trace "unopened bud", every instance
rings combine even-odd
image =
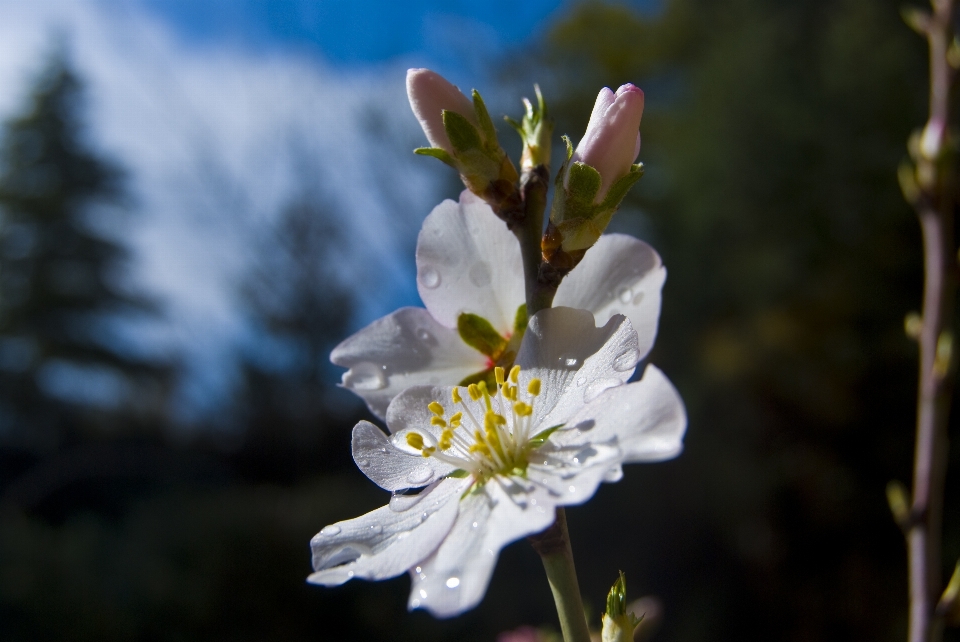
[[[947,625],[955,627],[960,626],[960,562],[958,562],[947,586],[942,595],[937,607],[937,614],[942,617]]]
[[[625,576],[621,570],[617,580],[612,587],[607,597],[606,610],[602,618],[602,627],[601,636],[602,642],[633,642],[633,633],[640,621],[634,614],[627,609],[626,598]]]
[[[604,231],[626,194],[643,173],[642,164],[632,164],[639,152],[640,144],[639,126],[644,104],[643,92],[631,83],[620,87],[616,93],[605,87],[599,94],[584,136],[575,151],[566,137],[567,159],[557,178],[557,191],[550,217],[549,238],[545,236],[542,248],[545,260],[557,267],[566,268],[576,265],[581,255],[574,254],[589,249]]]
[[[515,185],[520,175],[499,144],[494,126],[480,94],[475,89],[472,93],[472,102],[457,88],[437,73],[426,69],[409,69],[407,75],[407,90],[410,104],[432,147],[415,149],[416,153],[435,157],[457,170],[467,188],[488,202],[499,215],[504,204],[516,193]]]
[[[538,104],[533,105],[529,99],[524,98],[525,113],[520,123],[508,117],[507,122],[517,131],[521,138],[523,145],[521,160],[521,170],[528,171],[539,165],[548,166],[551,153],[551,138],[553,131],[553,120],[547,117],[547,109],[539,85],[534,85]]]

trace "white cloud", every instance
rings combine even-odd
[[[422,142],[403,93],[404,69],[399,65],[346,75],[296,53],[257,54],[229,44],[190,46],[134,2],[78,2],[71,0],[0,0],[0,117],[15,113],[57,34],[65,34],[77,68],[88,84],[88,120],[95,143],[129,170],[131,191],[141,212],[129,225],[128,236],[137,253],[135,280],[167,304],[167,322],[148,331],[153,340],[184,352],[197,369],[194,386],[198,398],[224,393],[229,352],[246,330],[237,305],[236,287],[244,271],[253,229],[274,215],[313,172],[323,193],[340,207],[341,223],[348,240],[344,255],[356,258],[345,267],[365,295],[359,321],[364,322],[415,296],[409,251],[420,221],[432,205],[443,170],[407,152]],[[372,109],[382,114],[388,126],[403,142],[395,164],[391,160],[396,151],[371,148],[377,141],[364,133],[364,114]],[[384,185],[401,186],[390,194]]]

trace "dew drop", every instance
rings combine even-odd
[[[570,487],[569,485],[569,492],[571,493],[575,493],[576,491],[576,490],[575,486],[571,485]]]
[[[416,334],[417,338],[422,342],[429,345],[435,345],[436,341],[435,337],[428,331],[425,329],[419,329]]]
[[[427,598],[427,593],[425,590],[421,589],[419,592],[419,594],[423,600]]]
[[[474,521],[472,524],[472,528],[478,528],[478,522]]]
[[[378,534],[382,532],[383,528],[380,524],[372,524],[370,527],[371,532]]]
[[[328,525],[321,529],[320,534],[326,536],[335,536],[341,532],[341,527],[334,525]]]
[[[478,287],[484,287],[490,284],[491,280],[491,276],[490,271],[486,263],[482,262],[478,262],[469,269],[468,275],[471,282]]]
[[[369,461],[365,458],[361,458],[356,460],[357,465],[362,468],[368,465]]]
[[[561,355],[558,359],[561,366],[572,369],[579,366],[579,359],[573,354],[566,353]]]
[[[419,574],[422,572],[422,568],[420,566],[416,566],[418,567],[415,567],[415,571],[418,575]]]
[[[395,512],[402,512],[408,510],[419,502],[422,498],[422,494],[412,495],[394,494],[389,501],[389,507]]]
[[[450,577],[445,582],[446,586],[451,589],[458,587],[460,583],[460,579],[457,577]]]
[[[606,378],[591,382],[586,388],[584,392],[584,402],[588,403],[594,400],[607,390],[619,386],[622,382],[618,379]]]
[[[439,286],[441,279],[439,272],[433,268],[427,267],[418,275],[421,284],[426,288],[433,289]]]
[[[622,303],[626,304],[630,303],[633,297],[633,290],[629,287],[623,287],[618,292],[618,298]]]
[[[638,292],[633,299],[633,305],[639,305],[643,299],[644,297],[644,293],[642,292]]]
[[[355,575],[355,572],[353,571],[348,571],[347,574],[348,579],[352,579]]]
[[[576,382],[577,386],[582,386],[584,385],[586,381],[586,377],[584,376],[580,376],[577,380]]]
[[[433,475],[432,471],[428,468],[418,468],[410,472],[407,477],[407,481],[412,484],[417,485],[423,484],[430,480]]]
[[[345,387],[361,391],[371,391],[383,389],[388,385],[381,366],[368,362],[362,362],[355,365],[343,375],[342,382]]]
[[[411,601],[411,607],[414,608],[419,608],[421,603],[419,599],[415,599]]]
[[[634,348],[630,348],[615,358],[613,365],[614,369],[619,372],[625,372],[635,367],[640,359],[640,354],[638,350]]]
[[[421,522],[426,521],[426,520],[428,517],[429,516],[427,512],[423,512],[420,516],[420,520]]]

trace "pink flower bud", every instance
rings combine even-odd
[[[477,120],[472,102],[455,86],[438,74],[428,69],[408,69],[406,83],[408,96],[411,107],[422,127],[431,146],[443,149],[452,155],[454,151],[443,125],[442,112],[446,110],[455,112],[465,117],[476,126]]]
[[[572,159],[594,167],[601,175],[601,187],[595,199],[597,203],[601,202],[614,182],[629,173],[631,166],[638,156],[641,142],[639,128],[644,105],[644,93],[638,88],[630,83],[620,86],[615,95],[609,88],[603,88],[599,93],[584,136],[577,147]]]

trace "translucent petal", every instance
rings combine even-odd
[[[453,467],[434,458],[425,458],[420,454],[396,447],[393,441],[376,426],[366,421],[361,421],[355,426],[352,437],[352,449],[354,460],[364,474],[382,488],[392,491],[425,486],[453,471]]]

